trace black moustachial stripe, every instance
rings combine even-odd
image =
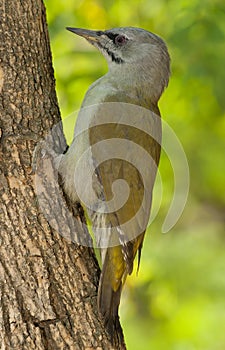
[[[124,63],[124,60],[121,58],[117,56],[111,51],[107,48],[104,48],[110,57],[111,57],[112,61],[119,64]]]

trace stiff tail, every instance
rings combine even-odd
[[[122,259],[121,262],[118,255],[119,249],[116,254],[117,247],[112,248],[108,248],[106,254],[103,265],[102,273],[101,274],[98,292],[98,309],[106,329],[108,332],[112,340],[121,335],[121,329],[119,321],[118,311],[123,283],[122,279],[124,272],[124,263]]]
[[[122,288],[128,274],[131,274],[133,269],[133,261],[138,249],[138,267],[140,262],[140,257],[144,234],[142,234],[135,240],[129,242],[121,246],[121,245],[109,247],[101,252],[103,264],[98,291],[98,309],[105,326],[112,340],[118,338],[122,333],[119,321],[118,310],[121,296]]]
[[[119,322],[118,309],[120,301],[122,287],[122,283],[121,285],[117,291],[113,291],[112,287],[109,285],[107,286],[103,285],[104,290],[100,287],[98,294],[98,308],[102,318],[104,325],[110,336],[112,340],[113,339],[116,333],[119,331],[120,327]]]

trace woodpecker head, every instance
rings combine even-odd
[[[143,29],[132,27],[115,28],[104,31],[98,31],[67,27],[68,30],[78,35],[83,37],[94,46],[97,47],[107,60],[109,66],[109,70],[113,70],[114,74],[118,69],[120,74],[127,73],[127,67],[129,71],[129,77],[133,75],[137,81],[138,74],[141,80],[151,80],[152,84],[158,83],[159,87],[157,95],[158,99],[164,89],[168,84],[170,72],[170,59],[166,45],[160,37],[150,32]]]

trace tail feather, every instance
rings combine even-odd
[[[98,294],[98,308],[102,318],[104,324],[106,329],[108,332],[111,338],[112,339],[119,329],[120,328],[119,324],[119,320],[118,311],[120,300],[122,288],[122,283],[117,291],[113,291],[112,287],[109,285],[107,286],[103,284],[103,288],[100,287]]]
[[[121,296],[122,288],[128,274],[131,274],[133,267],[133,261],[138,249],[138,267],[140,262],[141,249],[143,241],[144,233],[138,237],[138,238],[123,245],[109,247],[101,252],[103,263],[98,292],[98,309],[106,329],[110,336],[113,344],[115,345],[115,339],[119,339],[122,333],[119,321],[118,310]]]
[[[110,247],[106,254],[100,279],[99,287],[98,292],[98,309],[106,329],[109,334],[112,341],[122,334],[120,325],[119,320],[118,311],[122,289],[123,282],[122,281],[122,277],[124,273],[124,269],[120,266],[119,271],[117,266],[112,264],[112,252]]]

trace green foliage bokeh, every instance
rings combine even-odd
[[[163,152],[159,169],[163,183],[163,196],[160,209],[146,236],[139,275],[133,274],[127,281],[123,294],[120,312],[126,340],[129,350],[155,349],[160,350],[225,350],[224,314],[225,276],[224,246],[225,196],[224,184],[225,172],[225,98],[224,94],[225,70],[225,4],[223,0],[180,0],[128,1],[94,0],[45,0],[49,27],[58,98],[68,140],[71,140],[73,132],[72,118],[65,118],[78,109],[89,85],[107,71],[107,65],[102,56],[82,38],[76,37],[64,29],[68,26],[101,29],[120,26],[138,26],[156,33],[164,38],[168,45],[172,61],[172,73],[169,86],[160,102],[160,109],[163,117],[173,129],[183,145],[188,160],[190,171],[190,188],[188,200],[183,214],[173,229],[167,234],[162,234],[161,230],[173,189],[173,175],[166,155]],[[154,194],[157,197],[157,188]]]

